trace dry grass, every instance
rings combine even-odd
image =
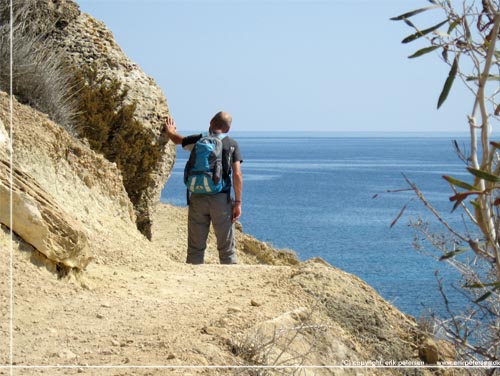
[[[21,103],[27,104],[49,115],[52,120],[66,128],[70,134],[75,135],[76,106],[71,92],[73,74],[67,69],[60,52],[55,50],[46,40],[46,35],[51,31],[49,23],[37,22],[38,13],[44,3],[34,0],[15,0],[13,4],[12,55],[10,48],[11,42],[10,7],[7,1],[0,3],[0,89],[9,93],[11,88],[10,66],[12,58],[12,92]]]

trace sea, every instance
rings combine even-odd
[[[446,308],[439,290],[436,275],[441,278],[452,308],[464,309],[466,302],[457,288],[460,275],[449,265],[436,259],[432,247],[424,242],[415,248],[416,229],[411,222],[428,222],[432,232],[446,235],[446,231],[408,188],[405,177],[417,185],[429,202],[452,224],[461,225],[460,214],[451,212],[453,205],[448,199],[453,194],[442,176],[448,175],[465,180],[469,179],[464,164],[458,157],[453,144],[453,139],[467,152],[467,135],[438,134],[434,133],[410,134],[375,133],[363,134],[335,133],[272,133],[233,132],[232,136],[239,143],[244,159],[242,166],[244,184],[242,225],[245,232],[276,247],[293,250],[302,261],[318,256],[336,267],[359,277],[369,284],[385,299],[402,311],[418,318],[431,312],[446,317]],[[184,167],[189,153],[178,148],[177,159],[171,176],[161,194],[161,201],[181,206],[186,206],[186,191],[182,181]]]

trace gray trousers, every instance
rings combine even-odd
[[[204,257],[210,225],[212,223],[217,240],[217,247],[221,264],[237,264],[235,249],[234,226],[232,219],[232,202],[228,198],[228,193],[220,193],[213,195],[207,195],[193,194],[190,199],[188,215],[188,240],[187,263],[194,264],[202,264],[204,261]]]

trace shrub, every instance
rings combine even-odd
[[[117,80],[99,76],[95,67],[90,68],[78,71],[75,75],[77,95],[78,114],[76,130],[80,138],[86,138],[93,150],[104,155],[110,162],[115,162],[122,173],[125,188],[132,202],[136,207],[140,200],[142,192],[152,183],[152,172],[161,157],[158,148],[154,147],[155,142],[152,134],[143,128],[142,124],[134,118],[136,103],[126,104],[127,90]]]

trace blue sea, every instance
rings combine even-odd
[[[413,243],[415,232],[408,224],[410,219],[420,217],[431,222],[437,232],[444,231],[412,192],[387,193],[387,190],[407,189],[402,173],[418,185],[427,199],[451,221],[459,221],[456,214],[450,214],[452,206],[448,199],[451,194],[449,186],[441,177],[445,174],[467,180],[464,164],[457,156],[452,145],[452,139],[458,139],[461,146],[468,143],[464,136],[442,135],[356,135],[328,133],[296,134],[274,133],[235,133],[231,135],[238,140],[243,154],[244,191],[242,224],[245,232],[276,247],[295,250],[301,260],[319,256],[334,266],[356,275],[371,285],[387,300],[404,312],[418,317],[430,307],[439,314],[444,314],[444,305],[437,288],[435,271],[439,270],[452,303],[458,306],[464,304],[460,294],[451,287],[451,283],[458,284],[458,274],[446,264],[415,250]],[[179,148],[177,160],[171,177],[162,192],[161,201],[185,206],[185,189],[182,183],[183,168],[189,154]],[[407,203],[407,209],[394,227],[389,226]]]

